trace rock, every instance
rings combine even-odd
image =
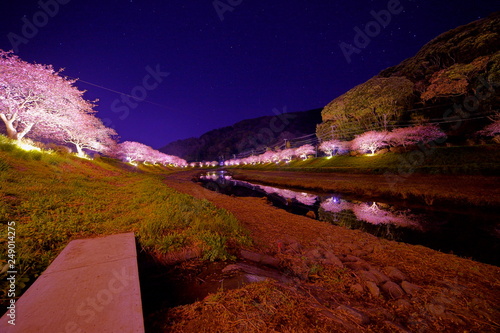
[[[406,329],[402,326],[396,323],[389,321],[384,321],[384,323],[390,330],[388,331],[393,332],[408,333],[412,333]]]
[[[403,281],[401,284],[402,289],[408,294],[413,296],[417,294],[421,289],[422,288],[418,286],[407,281]]]
[[[279,267],[280,265],[280,260],[274,257],[267,255],[262,255],[261,258],[260,263],[268,266],[275,267]]]
[[[378,285],[379,285],[387,281],[389,281],[389,278],[375,269],[374,270],[373,268],[368,271],[361,271],[359,275],[365,280],[374,282]]]
[[[407,280],[407,276],[398,269],[394,267],[390,266],[389,266],[384,269],[384,270],[388,277],[392,280],[399,282],[406,280]]]
[[[375,276],[376,280],[375,282],[378,284],[381,284],[385,282],[390,280],[386,275],[377,270],[372,268],[368,271],[374,276]]]
[[[345,256],[341,259],[343,262],[355,262],[360,261],[360,258],[350,255],[347,255]]]
[[[261,254],[245,250],[241,250],[240,253],[243,258],[250,261],[256,262],[260,262]]]
[[[380,296],[380,290],[376,284],[375,282],[369,281],[365,281],[365,285],[368,290],[372,296],[376,297]]]
[[[444,315],[445,311],[445,306],[441,304],[435,304],[431,303],[426,306],[428,311],[433,315],[437,317],[441,317]]]
[[[325,252],[325,258],[323,262],[326,264],[328,264],[340,267],[344,267],[343,263],[340,260],[340,259],[331,252],[330,251],[326,251],[328,252]]]
[[[306,213],[306,216],[310,218],[315,219],[317,218],[316,213],[314,211],[310,211]]]
[[[400,309],[405,310],[407,310],[412,307],[411,306],[410,302],[404,299],[399,299],[395,301],[396,306]]]
[[[394,299],[400,298],[404,296],[404,292],[399,285],[394,282],[390,281],[386,281],[381,287],[382,290],[389,296]]]
[[[316,249],[318,248],[307,251],[304,255],[304,256],[310,259],[316,260],[318,259],[322,259],[324,258],[319,249]]]
[[[244,263],[237,263],[236,266],[246,273],[263,278],[269,278],[285,283],[291,282],[291,279],[285,276],[279,272],[275,270],[269,269],[265,269],[254,266]]]
[[[363,291],[363,286],[360,284],[352,284],[350,288],[351,292],[358,293],[362,293]]]
[[[377,151],[377,155],[384,154],[389,152],[389,149],[385,148],[383,149],[379,149],[381,150]]]
[[[364,280],[367,281],[375,282],[376,284],[377,278],[369,271],[360,271],[358,275]]]
[[[371,267],[367,264],[362,262],[348,262],[344,263],[344,265],[352,270],[357,271],[368,271],[370,268]]]
[[[359,153],[357,151],[353,150],[349,152],[349,155],[352,156],[357,156]]]
[[[243,270],[239,266],[234,264],[231,264],[227,266],[223,269],[222,270],[223,273],[237,271]]]
[[[371,322],[370,321],[369,317],[362,312],[360,311],[345,305],[341,305],[336,308],[336,311],[346,314],[348,317],[357,323],[361,325],[367,325]]]
[[[278,267],[280,263],[280,260],[271,256],[257,253],[245,250],[241,250],[240,253],[243,258],[247,260],[266,265],[274,267]]]

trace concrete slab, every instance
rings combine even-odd
[[[144,328],[134,233],[128,233],[104,237],[72,241],[68,245],[47,269],[16,303],[16,326],[8,324],[9,318],[4,315],[0,320],[0,332],[21,332],[25,333],[56,332],[144,332]]]

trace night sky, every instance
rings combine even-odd
[[[90,100],[98,99],[98,116],[118,131],[122,141],[137,141],[159,148],[172,141],[200,135],[212,129],[229,125],[244,119],[273,114],[272,110],[303,111],[324,106],[336,97],[389,67],[413,55],[426,43],[441,33],[486,16],[500,9],[496,1],[421,1],[401,0],[399,7],[396,0],[368,1],[289,1],[280,0],[270,1],[226,0],[217,1],[219,12],[215,9],[213,1],[67,0],[40,0],[50,15],[45,14],[38,1],[5,0],[0,3],[0,48],[6,50],[14,49],[23,60],[53,65],[57,68],[65,68],[64,75],[81,79],[77,87],[88,91],[85,96]],[[372,37],[365,47],[352,54],[348,63],[339,44],[354,44],[355,28],[364,29],[374,18],[371,13],[386,9],[391,5],[394,12],[385,27],[370,25]],[[137,96],[138,101],[119,93]],[[35,23],[35,31],[28,28]]]

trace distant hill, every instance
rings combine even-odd
[[[500,76],[500,13],[496,12],[488,17],[454,29],[440,35],[422,47],[415,56],[405,60],[397,65],[384,70],[378,75],[336,98],[323,109],[322,114],[323,121],[317,128],[317,136],[324,141],[333,137],[346,140],[364,131],[390,129],[396,126],[407,126],[424,122],[433,122],[439,124],[448,134],[451,140],[464,140],[467,135],[476,131],[488,122],[487,116],[498,112]]]
[[[285,139],[291,139],[315,132],[317,124],[321,122],[321,109],[315,109],[310,111],[285,113],[274,116],[265,116],[241,121],[231,126],[221,128],[210,131],[197,138],[190,138],[173,142],[158,150],[168,154],[175,155],[190,161],[210,161],[217,160],[221,157],[226,158],[232,158],[234,155],[254,149],[257,150],[275,146],[283,143]]]

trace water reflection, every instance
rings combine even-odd
[[[446,210],[438,210],[436,206],[432,211],[427,209],[409,209],[377,201],[355,200],[348,200],[340,194],[315,194],[256,184],[235,179],[224,170],[202,174],[194,179],[211,190],[230,195],[243,196],[264,197],[275,206],[286,210],[291,213],[305,215],[327,222],[352,229],[358,229],[387,239],[422,245],[445,252],[451,252],[495,265],[500,265],[500,259],[497,255],[500,251],[499,233],[500,228],[497,218],[479,211],[453,212]]]
[[[422,219],[408,210],[398,210],[391,206],[380,202],[372,202],[350,201],[344,199],[337,195],[331,196],[319,196],[313,194],[268,186],[254,184],[247,182],[233,179],[231,175],[225,171],[217,171],[200,175],[199,179],[203,181],[215,181],[219,187],[219,192],[230,192],[234,191],[236,187],[244,187],[261,194],[264,194],[269,197],[277,197],[282,202],[290,205],[297,204],[310,206],[310,210],[315,212],[322,211],[320,215],[321,219],[325,219],[332,222],[339,221],[339,218],[346,215],[332,216],[334,219],[324,217],[328,213],[335,214],[345,212],[353,213],[357,220],[369,223],[375,225],[393,225],[395,226],[423,230]],[[213,189],[214,185],[210,184],[209,188]]]

